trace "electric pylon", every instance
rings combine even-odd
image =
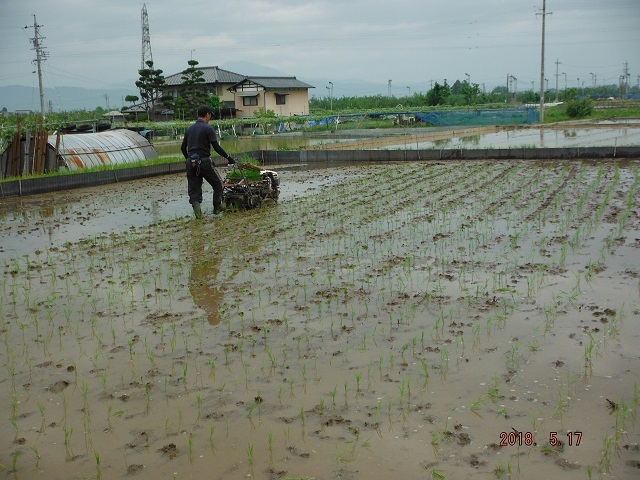
[[[146,62],[149,61],[153,62],[151,46],[150,37],[148,18],[146,4],[143,4],[141,15],[142,33],[142,44],[141,67],[139,68],[143,69],[147,68]]]

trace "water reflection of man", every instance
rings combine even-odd
[[[220,260],[216,252],[211,249],[207,249],[205,245],[205,238],[196,234],[191,247],[192,253],[191,262],[191,270],[188,285],[189,291],[195,304],[206,312],[208,320],[211,325],[215,325],[219,324],[221,319],[220,314],[219,307],[222,301],[223,293],[216,285],[216,281],[219,271]]]

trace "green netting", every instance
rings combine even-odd
[[[462,126],[485,125],[511,125],[536,123],[538,120],[538,111],[534,108],[515,108],[511,109],[500,109],[440,111],[436,112],[421,112],[415,113],[415,116],[424,122],[439,126]]]

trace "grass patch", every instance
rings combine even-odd
[[[597,102],[594,102],[591,114],[583,118],[586,119],[605,120],[615,118],[640,118],[640,105],[600,108]],[[575,118],[570,117],[567,111],[567,104],[562,104],[557,106],[545,108],[545,123],[552,123],[575,120]]]

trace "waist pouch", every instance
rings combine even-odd
[[[188,161],[190,161],[193,168],[200,167],[201,163],[202,165],[202,160],[211,158],[209,157],[203,157],[197,154],[191,154],[189,157]]]

